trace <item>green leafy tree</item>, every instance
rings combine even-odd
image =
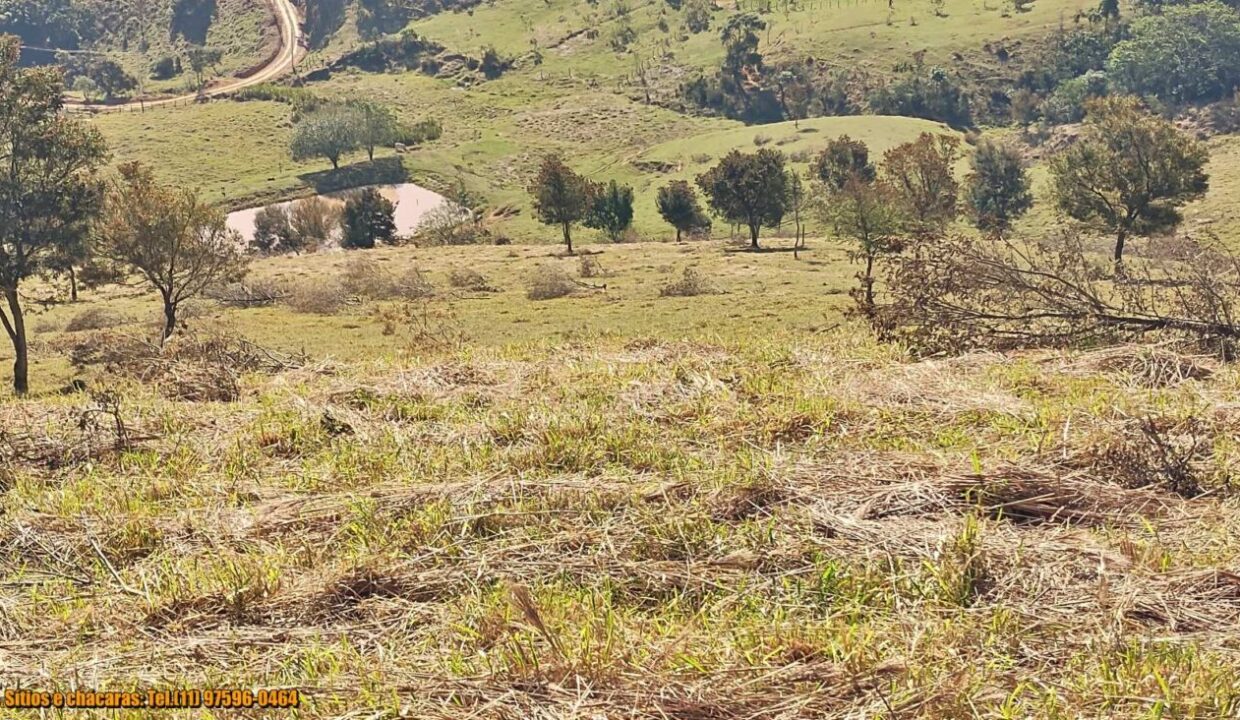
[[[983,231],[1002,234],[1009,230],[1014,221],[1025,214],[1034,205],[1030,178],[1019,151],[1012,146],[993,142],[982,142],[972,157],[972,171],[966,180],[965,201],[975,225]]]
[[[0,289],[7,307],[0,307],[0,321],[14,348],[13,386],[16,393],[25,394],[29,387],[29,350],[23,310],[19,290],[25,280],[46,269],[46,265],[81,244],[102,202],[102,186],[96,174],[107,156],[104,141],[95,129],[62,114],[64,84],[58,71],[49,68],[29,69],[19,68],[20,40],[9,35],[0,37]]]
[[[73,82],[72,89],[76,92],[82,95],[84,103],[88,105],[94,102],[100,92],[99,86],[89,77],[83,75],[75,78]]]
[[[788,208],[787,178],[783,153],[772,149],[764,148],[752,154],[746,154],[733,150],[714,167],[697,177],[697,184],[707,198],[710,206],[719,216],[732,223],[749,227],[752,249],[758,249],[761,227],[775,228],[780,225]]]
[[[206,87],[206,71],[213,69],[219,65],[223,57],[223,52],[219,48],[199,46],[190,46],[186,53],[186,59],[195,78],[196,86],[200,92]]]
[[[584,223],[588,227],[604,231],[613,242],[618,241],[624,233],[631,227],[634,213],[634,193],[632,187],[619,185],[616,181],[612,180],[607,187],[596,194]]]
[[[151,169],[138,163],[128,163],[119,167],[119,177],[109,192],[103,220],[98,231],[98,253],[139,273],[160,295],[163,305],[164,322],[162,338],[166,340],[176,330],[178,310],[184,302],[198,296],[207,288],[218,283],[241,279],[246,269],[241,237],[227,226],[225,213],[201,200],[193,191],[157,183]]]
[[[1137,98],[1115,97],[1097,100],[1090,104],[1082,137],[1078,142],[1052,159],[1050,167],[1056,204],[1060,210],[1073,219],[1113,233],[1116,238],[1114,257],[1118,269],[1122,260],[1127,238],[1132,234],[1145,235],[1171,229],[1181,221],[1180,206],[1202,196],[1208,188],[1208,177],[1204,169],[1209,157],[1206,148],[1164,119],[1146,112]]]
[[[345,205],[342,223],[342,245],[347,248],[364,249],[373,249],[377,242],[392,242],[396,236],[395,205],[373,188],[365,188],[351,196]]]
[[[875,306],[875,265],[883,256],[899,252],[901,248],[900,235],[906,221],[896,190],[886,182],[856,172],[838,188],[824,183],[827,193],[818,205],[824,220],[833,227],[836,234],[853,242],[856,247],[849,252],[851,260],[862,262],[864,267],[857,275],[861,288],[852,294],[864,313],[872,316]]]
[[[1132,23],[1130,38],[1115,45],[1107,62],[1108,76],[1121,90],[1142,95],[1153,95],[1166,102],[1174,104],[1219,98],[1230,94],[1240,83],[1240,13],[1224,4],[1214,1],[1166,8],[1162,13],[1142,17]]]
[[[534,209],[540,221],[547,225],[558,225],[562,230],[568,254],[573,254],[571,231],[572,225],[585,219],[592,206],[598,191],[596,184],[576,173],[557,156],[547,156],[543,161],[537,175],[529,190],[534,200]]]
[[[379,104],[365,101],[350,103],[350,107],[355,113],[359,144],[366,149],[369,160],[373,162],[376,148],[394,143],[400,131],[399,122],[390,108]]]
[[[709,227],[710,223],[699,204],[697,194],[687,181],[677,180],[659,189],[656,198],[656,206],[661,217],[676,229],[676,241],[681,242],[683,232],[692,232],[702,228]]]
[[[113,60],[102,58],[90,62],[86,68],[86,76],[92,80],[103,94],[105,101],[110,101],[117,97],[126,96],[138,87],[138,82],[134,77],[125,71],[123,67]]]
[[[894,193],[893,197],[905,206],[909,219],[919,228],[943,227],[957,217],[959,185],[955,177],[954,168],[960,154],[960,142],[956,137],[922,133],[917,140],[899,145],[885,153],[882,171],[883,177]]]
[[[832,190],[839,190],[856,175],[868,182],[876,178],[876,169],[869,159],[869,150],[864,142],[852,139],[846,134],[829,142],[811,164],[811,176]]]
[[[723,62],[723,68],[726,74],[739,84],[743,84],[745,70],[761,71],[764,59],[758,49],[760,41],[759,33],[766,29],[766,23],[753,13],[741,13],[730,18],[721,32],[721,37],[725,51],[725,58]]]
[[[306,114],[296,123],[291,148],[293,159],[298,161],[316,157],[325,157],[330,161],[334,169],[338,169],[342,155],[360,149],[363,141],[362,120],[358,112],[346,107],[331,105]]]

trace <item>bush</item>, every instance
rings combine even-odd
[[[306,314],[331,315],[337,314],[347,303],[347,294],[342,284],[336,281],[316,279],[298,283],[287,288],[284,294],[285,303],[296,312]]]
[[[528,283],[526,296],[531,300],[545,300],[566,297],[571,295],[577,291],[579,285],[559,267],[542,265],[535,270]]]
[[[355,258],[347,264],[341,280],[341,285],[347,295],[373,300],[410,299],[420,299],[434,296],[435,288],[416,267],[403,277],[392,272],[371,258]]]
[[[312,251],[335,241],[341,230],[342,209],[339,205],[321,197],[313,197],[294,203],[290,208],[289,215],[294,237],[300,249]]]
[[[1106,74],[1100,71],[1090,71],[1081,76],[1062,83],[1040,106],[1041,115],[1048,121],[1059,124],[1078,122],[1084,118],[1086,110],[1085,106],[1088,100],[1106,95],[1108,91],[1108,80]]]
[[[150,78],[156,80],[167,80],[181,74],[182,70],[179,57],[172,55],[165,55],[156,59],[151,65],[149,73]]]
[[[687,297],[712,294],[719,294],[719,289],[711,283],[694,268],[689,267],[684,270],[681,278],[667,284],[660,289],[660,297]]]
[[[579,273],[580,277],[588,279],[605,276],[607,273],[595,255],[581,255],[579,263]]]
[[[453,268],[449,274],[449,282],[452,287],[475,292],[498,292],[498,289],[491,285],[483,275],[477,271],[465,268]]]
[[[916,72],[907,76],[876,91],[870,95],[869,102],[872,111],[878,114],[900,115],[934,120],[957,126],[967,126],[973,123],[968,99],[961,87],[940,68],[932,68],[928,73]]]

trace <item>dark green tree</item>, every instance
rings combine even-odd
[[[377,242],[391,242],[396,236],[395,205],[373,188],[366,188],[353,194],[345,204],[342,222],[342,245],[347,248],[362,249],[373,249]]]
[[[869,159],[869,150],[864,142],[852,139],[846,134],[829,142],[811,164],[811,176],[821,182],[830,189],[837,190],[842,189],[845,183],[856,175],[867,182],[872,181],[876,178],[876,169]]]
[[[627,230],[631,227],[634,213],[634,194],[633,187],[620,185],[613,179],[607,187],[596,194],[584,222],[587,227],[604,231],[612,242],[618,241]]]
[[[982,231],[1002,234],[1007,232],[1014,221],[1025,214],[1034,205],[1030,179],[1019,150],[1009,145],[986,141],[979,145],[971,160],[972,170],[966,181],[965,203],[976,226]]]
[[[1130,38],[1115,45],[1107,62],[1108,77],[1121,90],[1140,95],[1153,95],[1165,102],[1175,104],[1219,98],[1231,94],[1240,84],[1240,13],[1222,3],[1212,1],[1166,8],[1162,13],[1145,16],[1132,23]]]
[[[699,204],[697,195],[688,182],[678,179],[659,189],[656,200],[657,209],[661,217],[676,229],[676,241],[681,242],[683,232],[691,232],[705,227],[709,227],[710,223]]]
[[[758,249],[761,227],[779,227],[788,208],[787,178],[784,153],[765,147],[752,155],[733,150],[713,168],[697,177],[697,184],[707,198],[710,206],[719,216],[732,223],[749,227],[752,249]]]
[[[558,225],[562,230],[568,254],[573,254],[571,231],[572,225],[585,219],[599,191],[596,184],[574,172],[556,156],[548,156],[543,161],[536,177],[529,190],[534,200],[534,209],[540,221],[547,225]]]
[[[0,289],[8,310],[0,306],[0,320],[14,348],[13,388],[20,395],[29,389],[29,348],[19,289],[23,281],[44,270],[45,266],[80,246],[102,203],[102,185],[96,173],[106,158],[106,145],[96,129],[62,114],[64,86],[60,73],[54,69],[19,69],[20,40],[10,35],[0,37]]]

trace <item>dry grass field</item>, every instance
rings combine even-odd
[[[1240,525],[1232,490],[1240,453],[1240,377],[1235,368],[1185,346],[1122,347],[1075,353],[982,354],[913,363],[843,316],[822,283],[845,289],[849,265],[814,266],[840,250],[812,245],[810,253],[728,254],[719,245],[617,245],[594,257],[608,275],[580,278],[580,258],[552,258],[547,248],[389,249],[371,256],[366,287],[403,277],[405,290],[380,301],[354,296],[335,308],[286,298],[267,308],[205,306],[157,360],[140,343],[156,307],[148,295],[114,288],[40,316],[36,396],[0,405],[2,640],[6,684],[45,689],[184,687],[299,688],[298,711],[230,712],[229,717],[370,718],[1223,718],[1240,712]],[[250,280],[331,284],[362,272],[353,254],[263,260]],[[575,281],[569,297],[531,300],[535,267],[554,264]],[[660,296],[691,265],[719,294]],[[102,305],[135,321],[117,323],[81,315]],[[159,713],[160,718],[222,717],[216,710]],[[75,375],[87,391],[54,390]]]

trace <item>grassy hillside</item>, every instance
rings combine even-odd
[[[0,404],[4,575],[10,676],[49,692],[80,676],[101,688],[219,686],[298,688],[301,717],[662,718],[1231,717],[1240,707],[1240,673],[1229,643],[1239,622],[1237,508],[1228,491],[1239,459],[1236,369],[1210,358],[1149,346],[1080,353],[985,354],[911,364],[837,316],[846,267],[836,249],[814,246],[810,254],[725,255],[720,247],[664,245],[612,247],[597,260],[613,274],[586,279],[607,289],[539,303],[524,298],[524,275],[537,264],[577,265],[537,247],[383,251],[365,256],[404,277],[415,262],[442,293],[427,312],[464,333],[436,346],[419,305],[388,332],[379,318],[388,303],[349,304],[323,317],[276,308],[205,310],[188,322],[202,340],[212,328],[311,353],[299,360],[227,340],[199,345],[182,336],[156,364],[128,339],[154,317],[154,298],[117,287],[35,318],[38,391],[30,401]],[[260,262],[254,276],[327,286],[359,255],[330,254]],[[50,393],[48,360],[75,344],[112,354],[81,375],[100,396]],[[663,299],[657,288],[692,265],[728,294]],[[103,307],[136,318],[137,326],[66,332],[78,313]],[[1145,421],[1189,461],[1172,476],[1148,449]],[[476,267],[500,293],[449,289],[447,274]],[[191,400],[209,388],[229,401]]]

